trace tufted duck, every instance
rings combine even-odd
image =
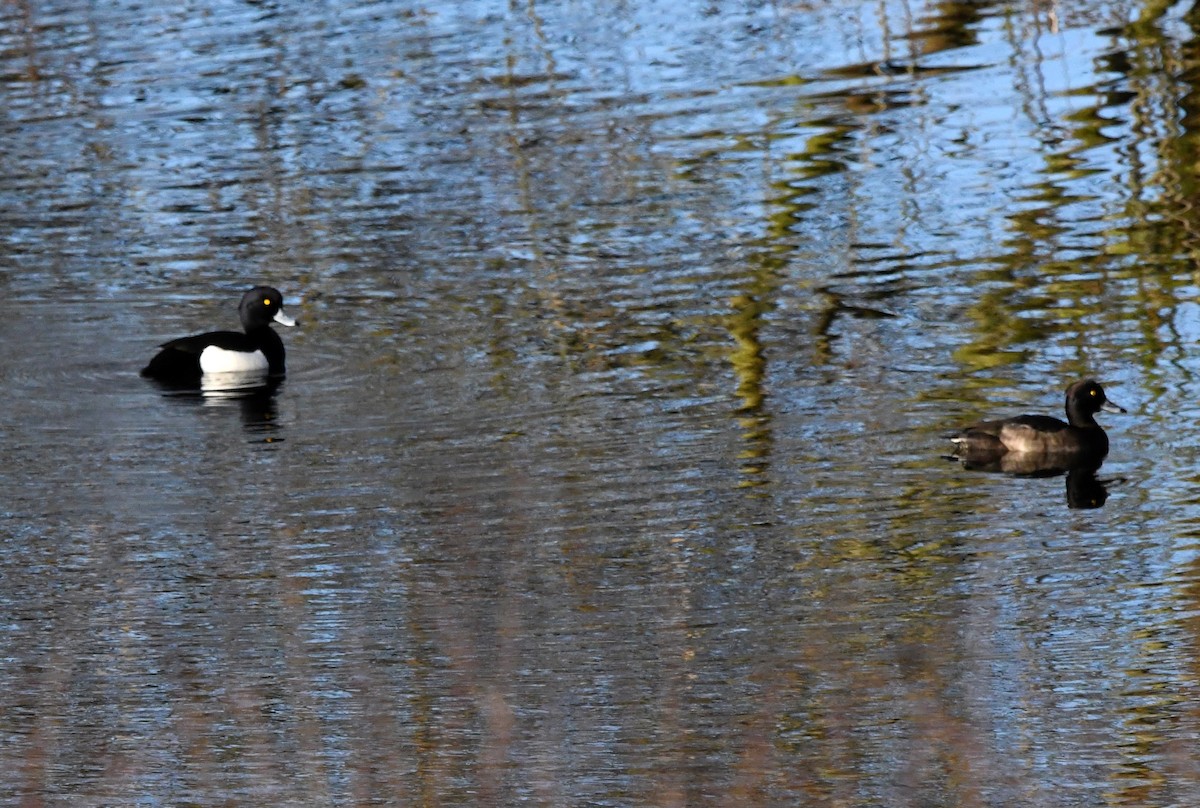
[[[1085,459],[1102,460],[1108,453],[1109,441],[1102,427],[1096,422],[1094,415],[1101,410],[1122,413],[1126,411],[1108,400],[1101,385],[1090,379],[1072,384],[1066,391],[1065,406],[1068,422],[1044,415],[1025,415],[1007,419],[978,423],[948,437],[955,443],[960,459],[978,462],[1005,457],[1015,462],[1021,459],[1037,461],[1044,457],[1052,457],[1073,462]]]
[[[239,306],[239,313],[244,332],[217,331],[181,338],[165,343],[141,372],[142,376],[173,384],[199,384],[202,378],[214,374],[231,374],[279,377],[285,374],[285,350],[281,339],[269,326],[273,322],[292,327],[297,323],[283,312],[281,292],[271,287],[257,286],[244,293]]]

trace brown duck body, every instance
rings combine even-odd
[[[1024,415],[1007,419],[987,421],[972,425],[949,438],[957,445],[959,458],[980,465],[1011,466],[1015,469],[1031,466],[1068,466],[1090,461],[1102,460],[1110,450],[1108,436],[1093,416],[1101,410],[1120,412],[1125,411],[1108,400],[1101,386],[1092,379],[1072,384],[1066,391],[1066,421],[1043,415]]]
[[[1093,419],[1090,425],[1073,425],[1053,417],[1041,415],[1025,415],[1012,418],[983,422],[970,426],[950,439],[960,446],[982,451],[1029,453],[1073,453],[1086,452],[1103,456],[1108,453],[1109,443],[1105,431]]]

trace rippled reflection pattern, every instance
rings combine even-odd
[[[478,805],[1190,805],[1200,800],[1196,765],[1200,347],[1196,270],[1194,14],[1184,6],[639,2],[614,5],[366,2],[28,3],[0,4],[0,537],[0,791],[17,804]],[[1060,379],[1100,377],[1126,407],[1103,467],[1048,476],[974,473],[942,459],[944,431],[996,412],[1057,411]],[[228,322],[228,300],[254,282],[278,286],[306,327],[288,334],[288,381],[272,389],[179,394],[136,376],[161,341]]]

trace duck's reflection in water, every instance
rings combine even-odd
[[[165,397],[182,404],[208,408],[238,408],[244,430],[264,443],[274,443],[282,440],[277,415],[276,395],[282,386],[284,379],[275,377],[267,378],[261,375],[227,374],[209,374],[203,381],[201,387],[157,383]],[[220,376],[219,380],[210,376]]]
[[[1080,457],[1077,453],[1047,453],[981,452],[961,451],[945,457],[961,464],[965,468],[970,470],[1004,474],[1016,477],[1039,478],[1065,475],[1066,501],[1069,508],[1080,509],[1091,509],[1103,507],[1108,497],[1108,483],[1096,476],[1103,463],[1103,458]]]

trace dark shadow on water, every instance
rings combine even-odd
[[[264,443],[281,442],[276,399],[276,395],[283,386],[284,378],[260,378],[252,383],[243,379],[241,384],[207,384],[203,386],[174,384],[157,381],[149,382],[162,392],[163,398],[181,405],[202,408],[238,408],[244,430]]]
[[[1066,474],[1066,493],[1068,507],[1076,509],[1094,509],[1102,507],[1106,502],[1108,494],[1107,484],[1096,476],[1099,466],[1086,468],[1080,468],[1069,470]]]
[[[1013,453],[961,452],[957,454],[945,455],[945,459],[961,463],[965,469],[1022,478],[1043,478],[1065,475],[1065,494],[1068,507],[1074,509],[1094,509],[1102,507],[1108,498],[1108,481],[1102,480],[1096,475],[1103,463],[1103,458],[1098,459],[1067,454],[1043,453]]]

